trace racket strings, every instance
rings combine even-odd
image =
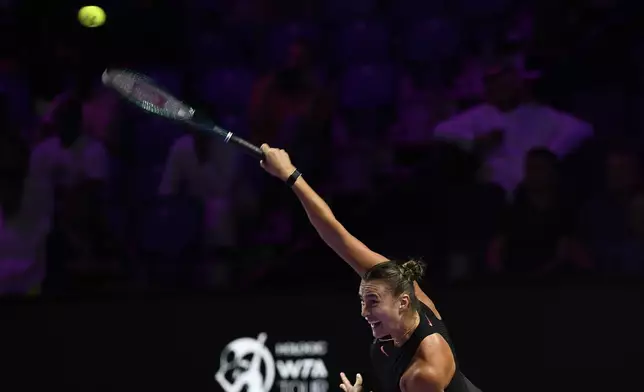
[[[244,151],[258,159],[263,159],[264,155],[260,148],[241,138],[235,136],[231,133],[215,125],[210,119],[195,114],[195,110],[154,84],[149,78],[128,70],[118,69],[114,70],[106,70],[102,76],[102,82],[107,86],[113,89],[126,99],[147,112],[164,117],[180,121],[202,130],[214,133],[222,137],[225,142],[239,146]]]
[[[194,110],[161,89],[157,87],[144,77],[131,72],[115,72],[109,74],[105,81],[131,101],[146,111],[169,118],[189,119],[194,115]]]

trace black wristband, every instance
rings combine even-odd
[[[292,187],[294,185],[297,180],[302,174],[299,170],[295,169],[291,175],[290,175],[286,181],[286,184],[290,187]]]

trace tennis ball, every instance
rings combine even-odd
[[[94,27],[98,27],[104,24],[106,19],[106,15],[103,9],[97,6],[84,6],[79,10],[78,14],[78,18],[80,22],[83,26],[92,28]]]

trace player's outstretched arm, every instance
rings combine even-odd
[[[303,206],[311,223],[325,242],[329,246],[361,276],[374,265],[387,260],[387,258],[371,250],[364,244],[348,232],[336,218],[328,205],[308,184],[301,175],[297,172],[288,155],[284,150],[272,148],[265,143],[261,148],[266,158],[260,163],[267,172],[285,182],[292,182],[292,188]]]

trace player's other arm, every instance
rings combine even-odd
[[[374,265],[387,260],[387,258],[373,251],[351,234],[347,230],[336,218],[328,205],[307,183],[301,176],[295,183],[292,188],[303,206],[311,223],[325,243],[353,268],[361,276]],[[271,148],[265,144],[261,146],[266,158],[262,163],[263,169],[285,182],[295,170],[287,153],[283,150]]]
[[[429,368],[427,369],[421,369],[417,370],[405,380],[401,380],[401,392],[445,392],[439,380],[440,378],[433,369]]]
[[[421,343],[413,362],[401,378],[400,383],[400,388],[402,392],[443,392],[453,378],[456,371],[455,361],[453,355],[449,346],[443,337],[437,333],[426,337]]]

